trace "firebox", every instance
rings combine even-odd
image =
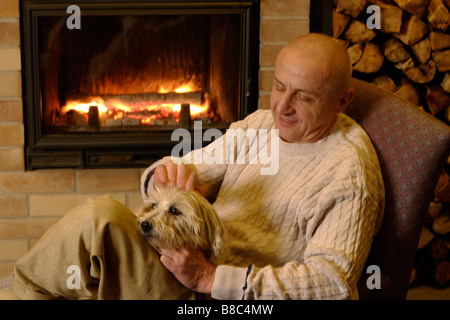
[[[134,167],[147,166],[157,159],[170,154],[172,149],[179,141],[172,138],[172,132],[178,128],[189,130],[193,147],[199,145],[193,130],[215,128],[225,131],[231,122],[241,119],[257,109],[259,54],[259,1],[135,1],[131,2],[114,0],[96,1],[74,0],[66,1],[22,0],[21,10],[24,110],[26,129],[26,142],[25,149],[27,170],[46,168],[71,168]]]

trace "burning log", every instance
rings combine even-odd
[[[202,104],[202,99],[203,97],[202,92],[189,92],[183,93],[171,92],[166,93],[151,93],[131,94],[109,95],[102,95],[101,97],[107,104],[109,100],[118,100],[126,104],[135,104],[143,102],[143,101],[158,104],[181,104],[186,103],[200,105]]]
[[[141,125],[141,120],[139,119],[128,118],[124,118],[120,120],[122,121],[121,122],[122,126],[137,126]]]
[[[66,117],[56,117],[55,122],[56,125],[66,125],[68,124],[72,126],[77,126],[86,127],[87,125],[87,121],[85,117],[80,113],[74,110],[72,110],[67,113]]]
[[[143,102],[147,102],[151,104],[180,104],[187,103],[191,104],[200,105],[203,103],[203,96],[202,92],[187,92],[183,93],[171,92],[166,93],[142,93],[134,94],[100,95],[95,96],[95,98],[101,98],[105,104],[112,104],[117,101],[123,104],[128,105],[138,104]],[[73,94],[67,96],[67,101],[82,101],[86,100],[86,94]]]

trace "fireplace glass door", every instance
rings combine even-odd
[[[250,24],[255,13],[255,3],[238,2],[233,4],[221,2],[187,3],[148,2],[130,3],[117,2],[85,3],[81,1],[76,5],[77,11],[66,10],[77,1],[64,5],[32,0],[23,2],[24,61],[26,120],[28,124],[27,164],[30,169],[45,167],[102,167],[101,159],[117,159],[110,162],[104,161],[104,166],[135,166],[150,163],[156,158],[169,154],[175,142],[171,140],[171,132],[178,128],[193,129],[193,121],[199,121],[203,129],[213,128],[224,129],[256,108],[257,82],[257,50],[251,46],[257,43],[255,25]]]

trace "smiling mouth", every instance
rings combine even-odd
[[[281,116],[279,118],[279,122],[283,125],[288,126],[292,125],[298,122],[297,120],[293,120],[287,119]]]

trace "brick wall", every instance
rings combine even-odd
[[[0,0],[0,277],[11,274],[15,261],[29,250],[45,231],[63,216],[69,209],[91,197],[109,193],[130,208],[133,209],[140,204],[139,181],[143,169],[63,170],[49,170],[25,171],[24,158],[24,134],[22,102],[19,17],[19,0]],[[281,47],[297,36],[309,32],[309,0],[261,0],[261,15],[260,100],[260,108],[269,108],[269,99],[274,69],[274,60]]]
[[[260,48],[260,95],[259,108],[270,108],[270,95],[274,72],[274,64],[276,56],[283,46],[298,36],[309,32],[309,24],[310,0],[261,0]]]

